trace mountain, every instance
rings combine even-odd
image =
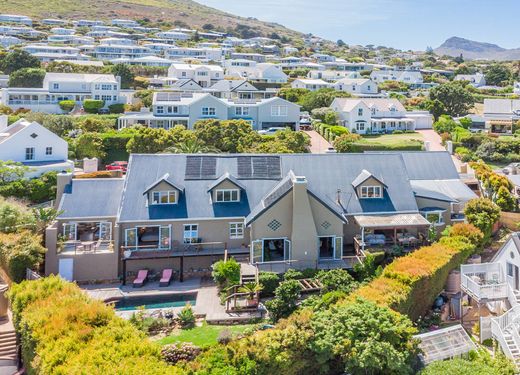
[[[224,31],[235,30],[244,37],[256,35],[246,35],[251,31],[259,36],[266,36],[274,32],[281,36],[291,38],[303,36],[301,33],[288,29],[276,23],[263,22],[253,18],[240,17],[203,5],[191,0],[57,0],[1,0],[0,5],[0,13],[21,14],[29,16],[36,20],[46,18],[79,19],[83,18],[107,20],[118,18],[141,20],[149,20],[153,22],[167,22],[173,25],[176,20],[176,26],[202,29],[202,25],[212,25],[214,29],[219,29]]]
[[[474,41],[458,37],[451,37],[445,41],[442,45],[435,49],[434,52],[438,55],[460,56],[461,53],[465,59],[503,60],[520,60],[520,48],[514,49],[507,49],[494,44]]]

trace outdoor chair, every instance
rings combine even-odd
[[[139,270],[136,278],[133,282],[133,286],[134,288],[141,287],[144,285],[147,280],[148,276],[148,270]]]
[[[159,285],[161,287],[165,287],[169,286],[170,283],[172,278],[173,270],[171,269],[164,269],[162,273],[162,276],[160,280]]]

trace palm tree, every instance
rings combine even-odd
[[[197,139],[188,139],[172,147],[170,147],[164,150],[165,153],[179,153],[188,154],[209,153],[217,153],[220,151],[214,147],[206,145],[205,143]]]
[[[239,288],[239,292],[242,293],[248,293],[248,295],[247,299],[250,301],[254,300],[255,298],[258,294],[263,288],[264,287],[260,284],[256,282],[248,282],[250,283],[246,283]]]

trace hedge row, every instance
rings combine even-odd
[[[418,142],[409,141],[405,141],[394,145],[388,144],[375,143],[355,142],[352,145],[352,152],[378,151],[421,151],[423,147],[422,143]]]
[[[439,242],[430,246],[423,247],[408,255],[397,259],[386,267],[382,275],[352,294],[352,298],[361,297],[409,316],[413,320],[417,319],[428,311],[436,298],[443,289],[450,271],[457,268],[477,249],[478,243],[483,237],[481,232],[476,228],[468,224],[457,224],[452,228],[451,235],[441,238]],[[462,236],[459,227],[469,228],[468,235]],[[472,232],[478,240],[478,242],[471,237]]]
[[[22,340],[22,355],[29,374],[177,374],[182,373],[161,360],[159,346],[151,343],[128,322],[116,316],[112,308],[99,301],[92,300],[74,284],[66,282],[55,275],[35,281],[26,281],[12,286],[8,296],[12,307],[14,324]]]
[[[337,137],[343,134],[348,134],[349,130],[346,128],[342,126],[336,125],[330,125],[323,123],[316,122],[313,126],[316,131],[325,138],[328,142],[332,143],[335,139]]]

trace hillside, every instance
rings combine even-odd
[[[461,53],[465,59],[505,60],[516,60],[520,59],[520,48],[516,49],[506,49],[494,44],[474,41],[458,37],[452,37],[448,39],[440,46],[433,51],[438,55],[459,56]]]
[[[251,29],[262,36],[266,36],[274,32],[281,36],[290,38],[303,35],[277,24],[259,21],[255,19],[236,16],[197,3],[191,0],[53,0],[38,1],[34,0],[1,0],[0,5],[0,13],[21,14],[29,16],[36,20],[46,18],[78,19],[83,18],[109,20],[115,18],[126,18],[138,20],[148,19],[153,22],[181,23],[193,28],[201,29],[203,25],[210,24],[221,30]]]

